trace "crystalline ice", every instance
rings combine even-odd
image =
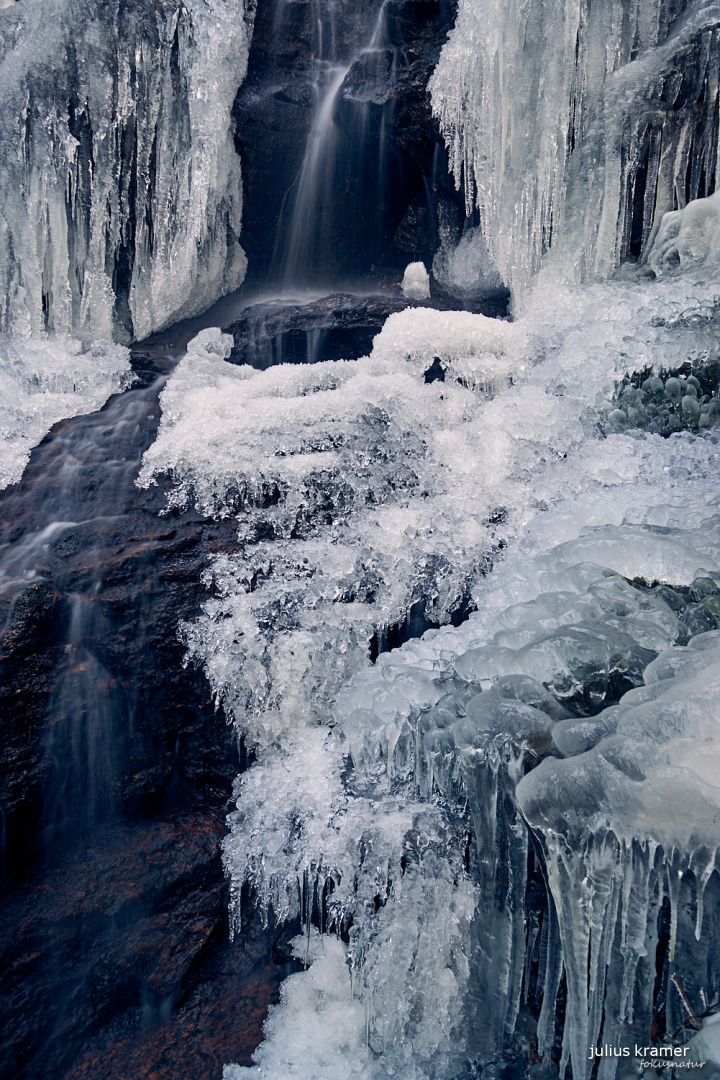
[[[28,339],[0,340],[0,489],[19,480],[32,449],[60,419],[98,410],[109,396],[130,384],[132,377],[129,354],[126,348],[106,342],[96,342],[86,347],[71,339],[47,339],[36,337]]]
[[[186,642],[231,716],[257,746],[258,762],[240,778],[225,856],[237,926],[247,885],[265,915],[348,932],[354,991],[362,1002],[379,1075],[455,1075],[465,1058],[499,1062],[516,1047],[532,1001],[538,1013],[537,1047],[546,1054],[553,1040],[564,963],[599,973],[607,963],[618,976],[585,991],[573,974],[564,1046],[568,1060],[601,1021],[605,991],[614,1013],[607,1037],[625,1037],[631,1015],[647,1016],[653,1005],[647,958],[656,947],[658,912],[667,894],[682,955],[701,966],[705,956],[679,911],[684,899],[665,881],[665,835],[629,851],[626,878],[618,878],[619,840],[587,830],[573,855],[590,858],[598,892],[587,913],[595,928],[589,954],[561,902],[581,864],[558,864],[538,818],[531,835],[514,792],[547,769],[564,767],[617,739],[622,715],[655,703],[653,686],[676,668],[666,649],[688,637],[689,618],[713,598],[720,569],[714,484],[720,462],[717,433],[683,431],[667,439],[638,430],[602,435],[601,426],[625,372],[667,367],[680,354],[705,358],[715,327],[717,286],[686,273],[674,280],[635,279],[561,291],[542,281],[515,325],[460,313],[412,311],[389,319],[369,358],[256,372],[226,364],[231,340],[210,330],[195,340],[164,391],[160,436],[146,456],[141,483],[169,474],[172,504],[237,518],[242,551],[215,559],[207,577],[215,590],[201,618],[185,629]],[[470,592],[478,609],[461,627],[436,630],[369,664],[371,633],[403,619],[419,598],[442,620]],[[487,550],[501,536],[513,549],[488,573]],[[612,943],[615,914],[629,944],[623,955]],[[426,383],[424,375],[439,356],[446,381]],[[638,918],[622,920],[623,897],[631,896]],[[281,1053],[273,1027],[264,1054]],[[592,792],[602,796],[607,767]]]
[[[658,275],[670,269],[720,262],[720,191],[711,196],[692,201],[682,209],[669,212],[663,217],[647,258],[648,264]]]
[[[118,6],[97,0],[45,0],[17,5],[0,20],[0,206],[0,330],[69,333],[84,338],[111,337],[114,330],[139,338],[177,318],[195,313],[243,281],[246,260],[237,240],[242,219],[240,165],[233,144],[230,110],[246,68],[254,5],[240,0],[191,0],[153,4],[140,0]]]
[[[408,265],[404,273],[401,287],[405,296],[411,299],[421,300],[429,298],[430,294],[430,286],[429,275],[423,262],[415,262]]]
[[[491,545],[488,517],[495,498],[483,475],[466,466],[473,458],[468,446],[483,439],[482,410],[488,395],[509,382],[513,326],[463,312],[453,316],[417,309],[391,318],[368,359],[302,366],[285,365],[262,373],[225,364],[231,340],[209,330],[194,341],[163,393],[161,435],[146,455],[140,483],[147,484],[163,472],[172,477],[171,505],[194,504],[207,515],[237,515],[242,539],[249,542],[239,555],[217,559],[211,572],[218,596],[208,604],[203,621],[187,631],[192,653],[212,668],[211,681],[243,728],[254,736],[302,718],[324,719],[324,704],[347,677],[365,664],[374,632],[404,621],[415,602],[422,601],[426,619],[442,623],[463,603]],[[447,343],[447,381],[426,384],[423,376],[443,338]]]
[[[494,1],[480,5],[473,0],[461,0],[456,24],[431,82],[433,106],[448,143],[455,178],[464,181],[469,210],[478,206],[489,250],[505,282],[525,286],[552,245],[564,275],[606,273],[626,254],[641,254],[664,214],[714,190],[718,177],[718,4],[712,0],[613,0],[599,5],[586,0]]]

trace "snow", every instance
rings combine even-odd
[[[105,342],[96,342],[87,346],[68,338],[48,339],[36,337],[27,339],[0,339],[0,489],[19,481],[32,449],[59,420],[100,409],[109,396],[124,389],[132,380],[129,352],[122,346]]]
[[[401,286],[403,293],[407,298],[419,300],[430,298],[430,285],[429,274],[423,262],[414,262],[409,264],[405,270]]]
[[[231,109],[246,68],[254,5],[238,0],[189,0],[179,3],[112,5],[99,0],[46,0],[19,4],[0,21],[0,207],[0,331],[69,334],[86,340],[117,335],[139,339],[176,319],[196,313],[242,283],[246,261],[238,240],[242,208],[240,162],[234,150]]]

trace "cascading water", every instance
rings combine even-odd
[[[437,246],[437,204],[441,196],[458,205],[445,173],[432,170],[441,143],[423,92],[452,16],[447,4],[418,7],[382,0],[359,6],[346,0],[321,0],[300,4],[282,0],[260,0],[247,80],[235,106],[238,146],[243,160],[245,206],[242,238],[250,259],[250,280],[265,290],[313,291],[352,287],[377,289],[384,277],[392,279],[413,255],[430,260]]]
[[[24,826],[40,824],[59,855],[84,836],[109,834],[140,806],[171,803],[207,749],[181,765],[183,739],[210,724],[210,712],[190,707],[189,729],[150,767],[138,744],[165,737],[178,701],[157,715],[120,662],[127,653],[146,675],[164,664],[144,660],[144,628],[167,599],[187,652],[257,756],[238,781],[225,851],[234,934],[246,935],[253,915],[306,931],[297,953],[311,968],[291,978],[268,1024],[254,1076],[434,1080],[486,1075],[590,1078],[589,1052],[604,1041],[683,1042],[683,995],[706,1014],[720,996],[716,776],[720,539],[714,483],[718,469],[718,220],[716,182],[718,5],[712,0],[546,0],[481,6],[461,0],[457,25],[433,81],[433,99],[473,216],[458,246],[443,245],[448,281],[501,273],[516,284],[515,324],[460,311],[394,310],[378,336],[345,360],[317,326],[307,311],[247,313],[243,330],[202,332],[166,383],[132,389],[93,418],[64,427],[34,457],[25,480],[39,510],[33,522],[22,520],[23,487],[6,495],[9,672],[18,700],[27,641],[48,639],[51,658],[32,683],[48,733],[32,766],[39,807],[9,799],[3,834],[10,863],[22,867]],[[394,264],[400,251],[422,256],[440,159],[432,136],[417,136],[421,162],[406,168],[401,84],[414,63],[402,29],[425,4],[385,0],[361,9],[345,0],[259,2],[256,64],[234,108],[242,150],[255,103],[267,123],[267,158],[247,152],[248,251],[264,250],[257,280],[292,293]],[[172,940],[168,976],[143,954],[124,991],[155,1024],[170,1015],[180,996],[174,956],[194,970],[199,946]],[[234,280],[242,259],[227,226],[238,210],[226,126],[213,126],[222,190],[205,192],[222,242],[212,281]],[[93,1027],[74,1007],[112,979],[86,962],[50,1021],[51,1041]],[[150,846],[149,866],[189,852],[204,826],[183,816],[171,840]],[[475,607],[472,618],[376,657],[396,629],[440,625]],[[217,884],[210,870],[195,880],[190,937],[213,922],[201,905]],[[119,916],[111,903],[108,956],[144,909],[131,898]],[[139,294],[140,325],[153,325],[178,307],[175,287],[155,313],[152,289]],[[626,254],[647,259],[611,280],[576,286],[589,273],[609,273]],[[26,1030],[14,1071],[44,1056]],[[31,316],[41,320],[58,298],[40,290]],[[284,353],[279,326],[287,315],[297,336]],[[196,530],[202,534],[201,553],[179,565]],[[187,269],[209,236],[202,228],[189,247]],[[139,484],[162,492],[140,496],[131,487],[146,446]],[[51,967],[60,970],[74,949],[55,947]],[[119,278],[129,270],[129,238],[123,233]],[[181,664],[173,625],[168,671]],[[197,617],[201,579],[214,590]],[[613,1080],[616,1060],[598,1065],[601,1080]],[[32,963],[9,952],[8,972]],[[183,860],[173,886],[192,877]],[[136,498],[147,511],[136,531]]]
[[[119,810],[119,767],[132,734],[133,703],[117,674],[108,668],[107,643],[113,632],[107,605],[101,598],[109,555],[135,501],[133,483],[145,440],[151,439],[157,398],[166,376],[161,377],[113,399],[105,410],[69,427],[55,439],[55,453],[46,462],[30,515],[15,517],[8,507],[20,501],[19,492],[11,490],[4,496],[8,511],[0,548],[0,597],[5,613],[5,631],[10,630],[20,596],[35,584],[51,580],[60,602],[58,652],[60,660],[52,694],[48,700],[43,772],[47,774],[41,827],[43,848],[58,851],[69,842],[77,842]]]
[[[209,701],[203,676],[184,671],[176,621],[195,612],[202,591],[199,579],[208,549],[233,543],[232,531],[208,529],[197,517],[162,520],[160,499],[139,495],[134,483],[143,450],[153,440],[159,418],[157,399],[178,349],[164,342],[150,354],[135,354],[136,385],[111,399],[102,411],[61,423],[34,453],[21,481],[0,495],[0,736],[2,823],[0,862],[0,991],[4,1002],[0,1025],[0,1076],[62,1076],[84,1055],[91,1074],[99,1058],[103,1076],[141,1075],[143,1056],[159,1052],[151,1045],[167,1025],[183,1027],[183,1039],[164,1051],[193,1073],[192,1055],[224,1057],[238,1045],[230,1029],[215,1031],[216,1016],[205,1015],[203,1002],[258,993],[246,979],[256,955],[266,955],[268,946],[230,951],[226,944],[227,900],[219,854],[226,800],[239,765],[235,740]],[[197,985],[201,1004],[179,1018]],[[261,995],[277,976],[270,964],[260,983]],[[225,965],[227,972],[214,987],[205,987]],[[221,1038],[229,1038],[228,1049],[210,1050]]]
[[[359,247],[359,231],[376,232],[383,215],[382,193],[389,181],[386,171],[388,110],[386,102],[373,108],[381,114],[378,130],[372,130],[372,103],[349,95],[346,81],[354,65],[362,65],[362,81],[371,86],[383,77],[392,80],[398,56],[387,36],[385,0],[380,0],[361,11],[353,11],[341,0],[314,0],[308,7],[311,43],[308,77],[313,101],[309,131],[298,175],[285,197],[285,205],[278,223],[275,245],[275,272],[286,290],[326,282],[332,266],[343,266],[343,253],[335,247],[345,235],[353,246]],[[359,185],[369,185],[365,205],[378,207],[374,216],[361,222],[354,220],[358,207],[353,195]],[[274,31],[281,38],[289,5],[287,0],[279,0]],[[342,108],[346,113],[343,127],[338,114]]]

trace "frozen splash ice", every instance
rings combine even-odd
[[[468,463],[484,449],[483,406],[489,396],[509,386],[520,330],[481,316],[416,309],[390,317],[369,358],[299,366],[284,365],[262,372],[226,364],[231,339],[209,330],[193,342],[162,395],[163,417],[159,437],[145,457],[140,484],[149,484],[162,472],[171,476],[171,506],[195,505],[209,516],[237,516],[243,547],[240,555],[216,558],[208,575],[216,589],[201,621],[187,630],[191,654],[207,665],[213,686],[244,730],[257,741],[304,720],[322,721],[337,686],[368,661],[372,634],[403,622],[417,602],[430,622],[443,623],[462,605],[493,546],[491,511],[500,491]],[[446,359],[447,379],[427,382],[425,376],[439,350]]]
[[[308,938],[300,935],[294,943],[294,954],[308,966],[308,970],[289,977],[281,989],[281,1004],[272,1009],[266,1026],[267,1038],[257,1053],[257,1067],[225,1066],[222,1080],[300,1080],[311,1075],[316,1080],[383,1080],[383,1072],[376,1064],[367,1046],[365,1010],[353,992],[345,947],[337,939],[312,933]]]
[[[242,209],[240,163],[233,146],[230,109],[246,68],[254,7],[239,0],[221,0],[109,5],[97,0],[45,0],[17,6],[0,20],[0,140],[3,164],[0,174],[0,284],[0,330],[67,333],[84,338],[111,337],[116,330],[139,339],[174,320],[195,313],[241,283],[246,261],[238,240]]]
[[[0,489],[19,480],[32,450],[59,420],[95,411],[101,407],[110,395],[126,388],[132,380],[129,352],[123,346],[99,341],[85,347],[71,339],[47,339],[36,337],[31,339],[0,340]]]
[[[363,1008],[377,1075],[456,1075],[468,1061],[511,1061],[529,1030],[545,1063],[552,1047],[566,951],[582,965],[582,940],[573,940],[553,882],[539,886],[552,861],[539,826],[530,834],[514,792],[548,755],[582,753],[611,730],[622,694],[642,692],[643,672],[656,654],[689,637],[715,609],[720,552],[713,483],[720,463],[717,432],[680,432],[667,439],[640,431],[602,432],[623,374],[709,356],[719,286],[686,273],[656,282],[640,276],[578,290],[539,283],[518,324],[494,323],[462,313],[412,313],[390,319],[368,359],[254,372],[225,364],[231,342],[215,331],[198,337],[164,391],[161,434],[145,460],[142,483],[169,474],[172,504],[238,518],[243,554],[218,558],[207,579],[216,586],[201,618],[186,630],[191,655],[204,666],[214,691],[257,746],[257,762],[239,779],[225,856],[237,928],[247,888],[268,918],[319,923],[326,932],[347,935],[353,990]],[[479,610],[461,627],[433,631],[370,664],[366,647],[372,631],[405,614],[412,599],[422,595],[440,611],[460,586],[430,558],[471,526],[458,544],[463,578]],[[606,998],[584,996],[575,982],[566,1027],[566,1055],[574,1054]],[[647,900],[648,926],[663,902],[646,849],[629,861],[628,888]],[[618,1017],[646,1015],[654,983],[646,972],[650,937],[636,954],[637,994],[626,988]],[[279,1061],[281,1024],[298,1024],[289,999],[276,1016],[257,1069]],[[692,946],[678,914],[683,964],[703,963],[705,939]],[[501,539],[512,550],[486,574],[488,545]],[[609,841],[596,857],[598,881],[614,854]],[[601,945],[617,968],[618,961],[609,927]],[[706,599],[687,602],[677,590],[691,586]],[[446,379],[424,381],[437,360]],[[622,978],[605,984],[608,994],[622,991]],[[613,913],[598,894],[596,912]]]
[[[433,106],[450,149],[452,168],[458,183],[464,182],[469,210],[477,206],[491,254],[504,280],[518,289],[527,287],[551,246],[563,276],[607,275],[625,255],[644,253],[663,215],[713,191],[718,177],[718,43],[720,36],[720,6],[711,0],[613,0],[599,5],[586,0],[495,0],[481,5],[472,0],[462,0],[454,29],[431,82]]]

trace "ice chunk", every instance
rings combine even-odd
[[[706,198],[693,200],[681,210],[671,211],[664,215],[647,257],[648,265],[659,275],[670,269],[687,267],[720,262],[720,191]]]
[[[430,298],[430,285],[429,274],[423,262],[415,262],[408,265],[404,273],[401,287],[405,296],[410,299],[420,300]]]

